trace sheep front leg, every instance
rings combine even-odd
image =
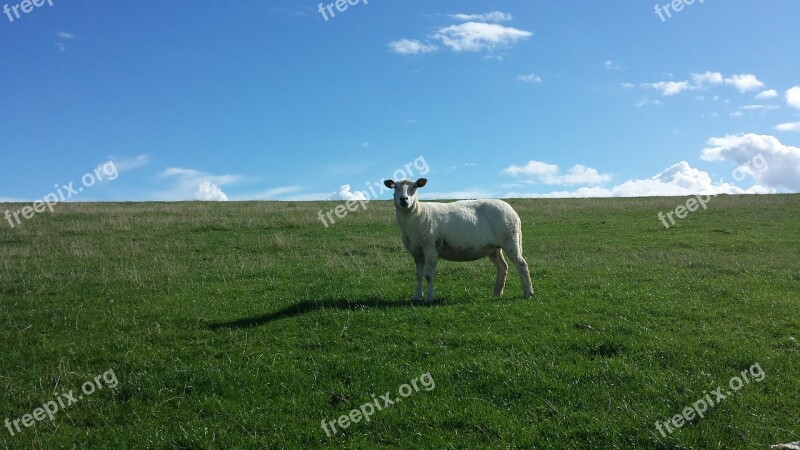
[[[425,249],[424,262],[424,275],[427,282],[427,302],[433,302],[434,298],[434,275],[437,264],[438,254],[434,246],[434,248]]]
[[[424,276],[425,262],[424,255],[420,254],[418,255],[414,255],[414,257],[416,268],[416,286],[414,295],[412,300],[417,301],[422,300],[422,293],[423,285],[422,281]]]

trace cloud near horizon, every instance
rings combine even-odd
[[[548,185],[599,185],[611,181],[612,176],[608,174],[601,174],[595,169],[587,167],[583,165],[576,165],[569,169],[566,174],[560,174],[560,170],[558,166],[539,161],[531,160],[524,166],[519,166],[513,165],[505,169],[503,173],[516,177],[524,177],[526,181]]]
[[[365,200],[368,198],[362,192],[358,191],[351,191],[351,186],[348,184],[343,185],[330,197],[326,200],[335,201]]]
[[[760,194],[775,193],[774,189],[762,186],[754,186],[745,190],[725,182],[714,183],[708,173],[691,167],[687,161],[681,161],[651,178],[630,180],[609,188],[597,187],[583,187],[574,191],[561,191],[542,194],[536,193],[510,192],[503,196],[507,198],[572,198],[672,196],[732,194]]]
[[[222,191],[221,187],[241,182],[245,179],[241,176],[228,174],[224,175],[214,175],[191,169],[172,167],[166,169],[161,173],[160,178],[169,180],[173,180],[174,184],[169,190],[155,193],[159,200],[176,201],[194,200],[207,201],[228,201],[228,196]]]
[[[709,139],[708,147],[703,150],[701,159],[712,162],[723,161],[729,161],[738,164],[737,174],[752,176],[755,180],[764,185],[776,189],[781,188],[785,191],[800,191],[800,148],[783,144],[777,137],[750,133],[742,135],[729,135],[724,137]]]

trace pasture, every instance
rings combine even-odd
[[[800,439],[800,195],[721,196],[666,230],[656,216],[686,202],[686,198],[509,200],[522,219],[525,252],[534,286],[534,298],[524,301],[517,272],[511,268],[503,298],[491,296],[496,268],[487,259],[472,263],[439,262],[435,303],[410,302],[414,286],[414,260],[403,250],[391,201],[375,201],[325,229],[317,215],[332,208],[327,202],[163,203],[62,204],[14,228],[0,225],[0,390],[0,447],[7,448],[481,448],[761,448]],[[336,433],[325,433],[321,421],[333,421],[416,378],[428,373],[436,387],[421,390]],[[729,391],[729,381],[757,363],[764,379],[752,380],[670,434],[656,428],[719,387]],[[18,432],[12,423],[71,389],[78,395],[83,385],[112,369],[119,384],[95,392]]]

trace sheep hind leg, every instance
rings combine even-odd
[[[498,248],[496,251],[489,255],[489,258],[496,267],[497,271],[496,281],[494,289],[494,296],[502,296],[507,276],[508,266],[503,256],[502,249]]]
[[[521,280],[524,294],[524,298],[528,299],[528,298],[532,297],[533,292],[528,265],[522,254],[522,248],[521,244],[518,240],[511,245],[502,249],[507,253],[507,254],[518,270]]]

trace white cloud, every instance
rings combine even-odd
[[[739,165],[738,169],[743,173],[751,176],[763,185],[775,188],[785,188],[792,191],[800,191],[800,148],[783,144],[776,137],[765,135],[750,134],[741,135],[730,135],[720,138],[713,138],[708,141],[709,147],[704,149],[701,158],[707,161],[732,161]]]
[[[354,200],[367,200],[366,196],[362,192],[358,191],[352,192],[350,184],[345,184],[340,187],[328,200],[341,200],[345,201]]]
[[[541,183],[548,185],[599,185],[610,181],[612,177],[607,174],[601,174],[595,169],[580,165],[576,165],[569,169],[566,174],[559,174],[559,169],[557,165],[548,164],[540,161],[531,160],[524,166],[519,166],[513,165],[505,169],[504,173],[513,176],[522,176],[532,178],[531,181]]]
[[[744,190],[731,184],[722,182],[714,183],[708,173],[691,167],[687,162],[683,161],[650,178],[630,180],[610,188],[594,187],[585,187],[572,191],[563,191],[544,194],[513,192],[507,193],[505,197],[516,198],[527,197],[568,198],[578,197],[582,198],[593,197],[635,197],[658,196],[685,196],[699,194],[704,195],[758,193],[771,193],[775,191],[767,187],[757,186]]]
[[[725,79],[725,83],[735,86],[742,93],[751,91],[759,89],[764,87],[764,83],[758,80],[756,76],[752,74],[742,74],[738,75],[734,75],[731,77]]]
[[[711,71],[700,74],[692,74],[692,79],[695,85],[701,87],[705,85],[715,85],[720,84],[724,82],[724,78],[721,73],[717,72],[709,72]]]
[[[492,50],[499,46],[511,46],[522,40],[526,39],[532,36],[531,32],[495,24],[475,22],[468,22],[439,29],[432,37],[438,40],[444,45],[457,52],[477,52],[485,50]]]
[[[756,76],[752,74],[745,74],[735,75],[726,78],[720,72],[708,72],[698,74],[691,74],[691,81],[687,80],[677,81],[662,81],[654,83],[642,83],[642,87],[655,89],[661,92],[665,96],[670,96],[678,94],[685,91],[696,90],[706,90],[710,86],[725,84],[733,86],[743,93],[759,89],[764,87],[764,83],[758,80]]]
[[[201,201],[228,201],[227,195],[217,186],[213,183],[207,180],[202,180],[194,194],[194,199]]]
[[[779,95],[776,90],[772,89],[768,90],[765,90],[759,93],[755,98],[758,99],[766,99],[777,98]]]
[[[777,105],[768,105],[758,104],[754,104],[752,105],[746,105],[741,107],[742,110],[757,111],[762,111],[773,110],[779,108]]]
[[[543,79],[539,76],[533,73],[530,74],[517,76],[519,80],[528,83],[542,83]]]
[[[57,34],[59,38],[66,39],[75,39],[75,38],[74,34],[68,32],[64,32],[62,31]]]
[[[221,187],[244,181],[244,176],[230,174],[220,175],[213,175],[192,169],[174,168],[168,168],[159,175],[163,179],[173,180],[174,184],[169,190],[155,193],[155,197],[160,200],[177,201],[192,200],[218,200],[223,201],[227,200],[227,196],[221,189]]]
[[[511,14],[505,13],[498,11],[491,12],[482,14],[454,14],[449,16],[456,21],[465,22],[471,21],[490,22],[498,22],[509,21],[513,18]]]
[[[627,82],[624,82],[619,85],[625,89],[630,89],[635,87],[635,84]]]
[[[800,122],[796,122],[792,123],[788,123],[780,124],[775,127],[775,130],[784,132],[788,132],[795,131],[800,132]]]
[[[660,81],[662,82],[650,83],[645,83],[641,86],[652,88],[658,90],[665,96],[670,96],[678,94],[684,91],[697,89],[697,86],[692,85],[687,81]]]
[[[391,42],[388,44],[392,51],[395,53],[403,55],[409,55],[422,54],[435,51],[439,48],[434,45],[426,44],[418,40],[401,39],[396,41]]]
[[[558,166],[538,161],[531,160],[524,166],[519,166],[513,165],[505,169],[504,173],[514,176],[524,175],[527,176],[548,176],[557,174],[558,170]]]
[[[606,60],[604,63],[604,67],[608,70],[623,70],[623,68],[621,64],[615,61],[611,60]]]
[[[787,104],[795,108],[800,109],[800,86],[796,86],[786,91],[786,96]]]

